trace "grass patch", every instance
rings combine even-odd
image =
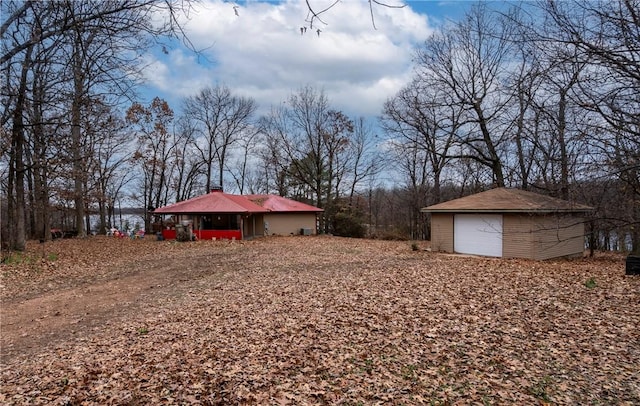
[[[2,259],[2,263],[9,265],[13,265],[32,264],[37,262],[37,258],[32,255],[26,253],[18,252],[12,252]]]
[[[591,277],[586,281],[584,285],[589,289],[593,289],[598,286],[597,285],[597,284],[594,277]]]
[[[57,261],[59,257],[59,253],[48,253],[45,257],[44,253],[30,252],[19,252],[10,252],[2,256],[1,263],[7,265],[15,266],[26,265],[31,265],[38,264],[43,258],[50,262]]]
[[[549,393],[550,386],[553,382],[552,378],[549,375],[545,376],[529,388],[529,393],[538,399],[549,404],[551,400]]]
[[[402,375],[403,379],[408,380],[415,382],[417,379],[417,374],[416,370],[417,368],[416,366],[411,364],[407,364],[402,367]]]

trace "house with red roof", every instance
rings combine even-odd
[[[267,235],[276,235],[317,234],[317,215],[323,211],[316,207],[279,196],[271,195],[237,195],[225,193],[220,189],[213,189],[210,193],[156,209],[153,215],[166,216],[171,216],[169,221],[164,221],[162,235],[164,239],[175,239],[181,229],[188,229],[189,233],[199,239],[224,239],[235,240],[250,239]]]

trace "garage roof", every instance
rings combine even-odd
[[[591,207],[531,192],[518,189],[506,188],[496,188],[465,197],[426,207],[421,209],[422,212],[466,212],[470,213],[485,212],[516,212],[539,213],[576,212],[587,212],[593,210]]]

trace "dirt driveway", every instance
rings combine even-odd
[[[208,265],[215,259],[241,248],[241,243],[220,242],[203,245],[177,245],[173,242],[162,243],[151,240],[147,241],[96,237],[79,243],[77,240],[61,240],[52,242],[45,246],[46,252],[55,252],[56,260],[43,260],[39,247],[32,243],[30,247],[31,259],[9,271],[4,271],[2,283],[3,293],[0,311],[1,328],[0,345],[0,359],[4,364],[14,356],[40,352],[43,347],[73,339],[76,334],[94,329],[101,329],[117,320],[129,318],[142,308],[149,310],[165,301],[179,296],[189,283],[201,277],[222,271]],[[206,251],[215,248],[215,253]],[[79,250],[77,245],[85,245]]]

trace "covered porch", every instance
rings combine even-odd
[[[178,230],[182,227],[188,228],[187,232],[199,240],[240,240],[251,239],[265,235],[264,220],[264,215],[260,213],[239,214],[235,213],[196,213],[192,214],[181,214],[173,216],[171,220],[163,222],[162,237],[166,240],[177,239]]]

